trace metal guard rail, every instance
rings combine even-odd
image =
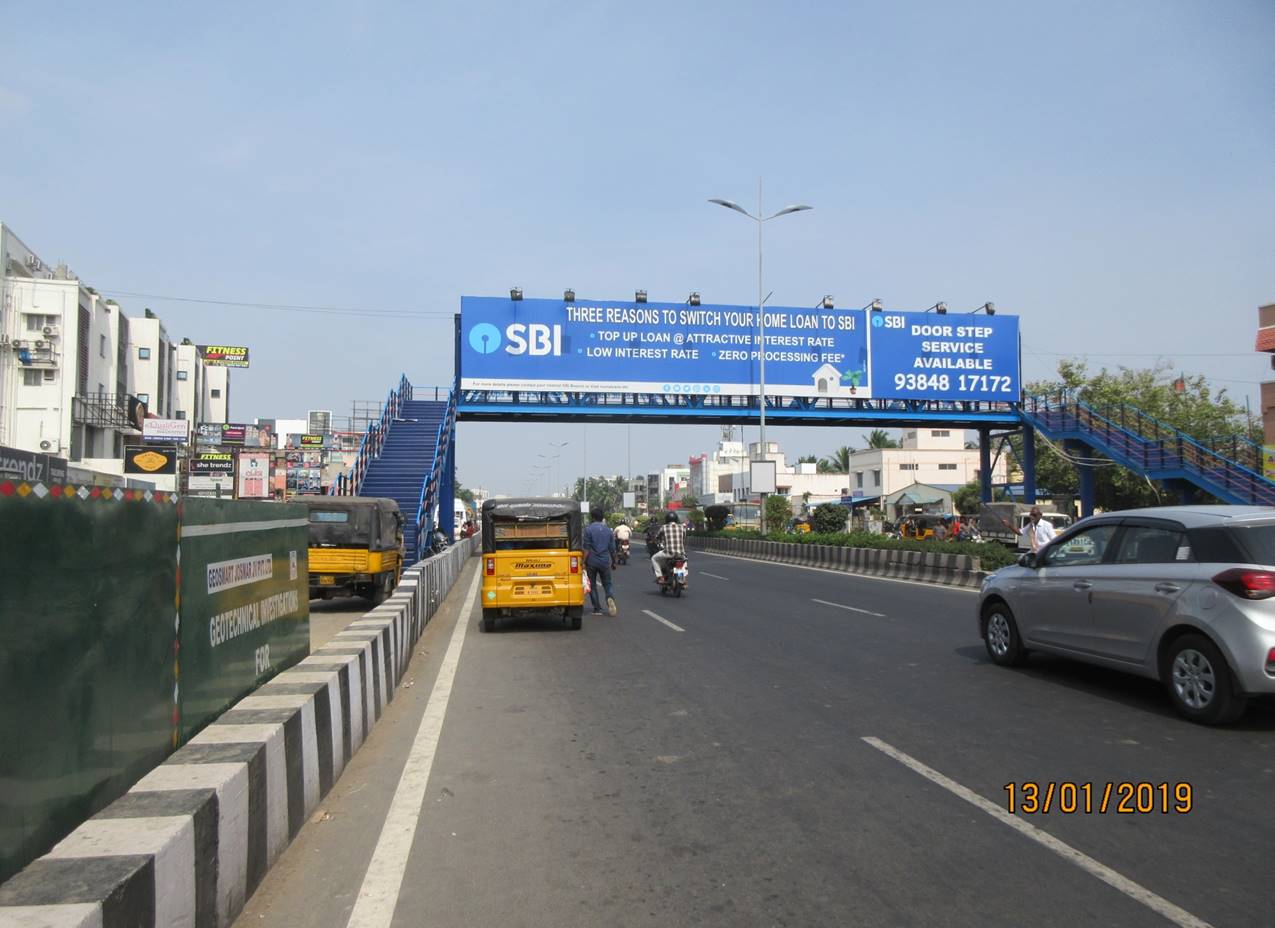
[[[1049,396],[1029,396],[1024,398],[1023,413],[1044,418],[1050,413],[1072,418],[1079,428],[1102,436],[1109,446],[1127,455],[1148,471],[1178,469],[1231,491],[1244,493],[1255,502],[1275,503],[1275,484],[1260,473],[1261,456],[1258,448],[1254,467],[1243,461],[1229,458],[1183,432],[1133,407],[1122,404],[1113,410],[1101,412],[1069,391]],[[1254,444],[1237,436],[1236,447]]]
[[[445,477],[447,454],[454,437],[458,395],[454,389],[449,394],[447,407],[436,437],[434,457],[429,472],[423,481],[416,516],[417,531],[416,544],[416,557],[418,561],[424,559],[425,553],[431,547],[433,531],[433,513],[437,506],[441,480]]]
[[[362,481],[372,460],[376,459],[380,454],[392,423],[402,409],[402,404],[412,399],[413,387],[403,373],[397,388],[391,389],[378,420],[369,423],[351,468],[344,474],[339,475],[329,488],[328,495],[358,496]]]

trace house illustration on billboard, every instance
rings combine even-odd
[[[862,378],[862,371],[851,371],[843,372],[831,363],[826,362],[813,372],[812,377],[816,391],[820,395],[840,395],[847,396],[855,394]]]

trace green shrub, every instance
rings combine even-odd
[[[883,535],[868,532],[791,534],[774,532],[763,535],[752,528],[732,531],[710,533],[710,537],[764,539],[772,541],[803,544],[820,544],[838,547],[918,551],[943,554],[963,554],[979,558],[982,569],[988,572],[1016,562],[1018,553],[997,542],[958,542],[906,539],[893,539]]]
[[[812,532],[824,534],[839,533],[844,530],[849,514],[847,507],[839,504],[824,503],[816,507],[811,518]]]
[[[793,517],[790,500],[786,497],[777,494],[766,497],[764,508],[764,526],[773,531],[782,530]]]

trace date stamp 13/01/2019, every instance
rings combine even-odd
[[[1158,782],[1142,781],[1104,782],[1052,781],[1040,782],[1005,783],[1007,812],[1030,815],[1056,812],[1064,814],[1187,814],[1193,810],[1194,790],[1189,782]]]

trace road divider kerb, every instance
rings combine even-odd
[[[691,547],[705,552],[878,577],[977,590],[986,574],[978,559],[970,555],[886,549],[853,548],[795,542],[777,542],[760,539],[738,539],[689,535],[687,541]]]
[[[295,665],[244,697],[116,800],[0,887],[0,928],[229,928],[267,872],[317,808],[391,702],[409,664],[415,644],[478,546],[474,537],[406,570],[394,595]]]

